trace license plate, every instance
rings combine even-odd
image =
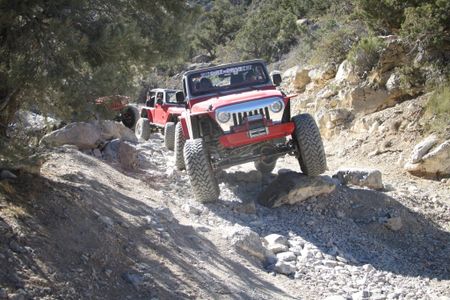
[[[258,127],[260,128],[253,129],[248,132],[250,138],[254,138],[260,136],[268,134],[268,130],[267,127]]]

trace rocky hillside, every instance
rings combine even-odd
[[[450,177],[450,124],[447,120],[439,124],[439,128],[430,131],[430,124],[435,123],[434,116],[426,113],[433,92],[428,94],[425,86],[414,81],[419,79],[405,76],[400,69],[407,64],[412,64],[421,57],[412,57],[407,52],[407,46],[396,36],[378,37],[383,43],[376,58],[369,64],[363,64],[370,51],[362,49],[355,53],[356,61],[344,60],[340,65],[328,64],[316,67],[295,66],[282,73],[285,80],[284,89],[298,95],[293,102],[293,113],[307,112],[315,116],[323,137],[327,139],[345,139],[355,147],[361,147],[360,155],[372,157],[388,152],[396,154],[396,166],[418,176],[438,179]],[[429,77],[437,80],[440,75],[430,72]],[[357,138],[353,143],[347,139],[349,135]],[[442,101],[448,102],[448,98]]]

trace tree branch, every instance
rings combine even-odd
[[[9,103],[18,92],[19,90],[19,88],[16,88],[9,94],[5,97],[3,101],[0,105],[0,111],[2,111],[6,109]]]

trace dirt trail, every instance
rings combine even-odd
[[[272,209],[255,204],[255,199],[276,176],[276,171],[283,168],[299,171],[298,163],[291,157],[281,158],[273,175],[261,178],[251,164],[235,167],[220,175],[221,198],[216,203],[201,205],[193,199],[186,173],[174,171],[172,153],[164,149],[161,136],[155,135],[147,142],[139,144],[141,152],[141,165],[139,171],[127,172],[114,163],[110,164],[69,148],[60,148],[44,166],[41,178],[22,173],[16,182],[0,182],[0,285],[0,298],[92,299],[323,299],[331,295],[341,295],[349,299],[431,299],[450,294],[450,219],[448,182],[437,182],[419,179],[397,172],[390,162],[393,158],[384,158],[385,163],[366,157],[356,149],[341,155],[333,149],[341,149],[342,140],[336,139],[326,144],[330,172],[344,165],[359,165],[376,167],[384,172],[384,182],[390,187],[384,192],[339,186],[332,194],[311,199],[299,204]],[[230,235],[241,228],[249,228],[261,236],[277,233],[287,237],[290,243],[298,242],[301,247],[295,274],[288,276],[275,273],[271,266],[238,251],[232,245]],[[392,215],[401,217],[402,229],[398,232],[387,229],[380,220]]]

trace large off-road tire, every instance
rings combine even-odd
[[[136,135],[138,139],[148,140],[150,136],[151,132],[151,127],[147,118],[140,118],[137,122],[135,128],[135,135]]]
[[[205,145],[202,139],[190,139],[186,141],[184,148],[184,153],[186,169],[190,179],[190,181],[196,200],[200,202],[214,202],[219,196],[220,192],[210,161]]]
[[[175,130],[175,123],[171,122],[167,122],[164,128],[164,139],[165,147],[169,150],[174,150],[174,146]]]
[[[181,122],[178,122],[175,127],[175,143],[174,148],[175,166],[177,170],[184,170],[185,168],[184,155],[183,150],[184,152],[184,147],[186,140],[184,136]]]
[[[320,132],[316,123],[312,116],[308,114],[301,114],[291,118],[295,125],[295,129],[292,136],[297,145],[298,153],[298,158],[302,172],[306,175],[311,176],[317,176],[325,172],[327,168],[324,148]]]
[[[123,125],[131,129],[134,129],[140,116],[139,110],[135,107],[130,105],[127,105],[121,112],[121,120]]]

